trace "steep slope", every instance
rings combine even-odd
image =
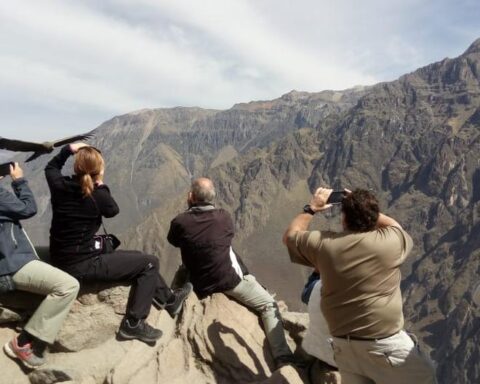
[[[155,237],[157,222],[160,227],[169,222],[169,218],[183,207],[183,201],[173,204],[178,196],[185,196],[192,177],[208,173],[212,169],[249,151],[251,147],[260,148],[304,126],[314,127],[325,116],[351,107],[359,97],[367,92],[362,88],[341,92],[326,91],[316,94],[292,92],[274,101],[240,104],[227,111],[204,110],[196,108],[183,108],[144,110],[113,118],[97,128],[92,144],[101,148],[106,160],[106,181],[111,188],[121,208],[122,214],[107,223],[108,230],[118,233],[129,232],[124,240],[128,244],[135,244],[162,251],[164,247],[164,237]],[[48,223],[50,219],[49,195],[42,171],[48,159],[44,157],[26,168],[39,205],[39,214],[26,224],[35,242],[43,244],[48,243]],[[142,224],[149,215],[156,211],[160,212],[160,220],[154,219],[159,215],[152,215],[150,231],[153,238],[146,239],[142,230],[136,230],[136,226]],[[71,164],[67,163],[65,173],[71,172]]]
[[[373,189],[382,196],[385,208],[400,220],[413,236],[416,245],[411,263],[416,259],[411,276],[408,264],[404,270],[405,308],[409,326],[417,331],[434,351],[433,356],[439,364],[439,376],[443,382],[470,383],[479,381],[479,336],[478,309],[471,306],[470,291],[478,281],[480,235],[478,194],[480,186],[478,155],[480,151],[480,40],[477,40],[462,56],[425,67],[394,82],[377,86],[343,117],[329,127],[333,140],[321,142],[320,151],[325,153],[315,166],[310,179],[310,187],[321,184],[364,186]]]

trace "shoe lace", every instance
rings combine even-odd
[[[32,345],[31,343],[28,343],[20,347],[19,345],[18,347],[18,351],[27,358],[29,358],[32,356],[33,352]]]
[[[182,287],[175,290],[175,296],[179,298],[180,298],[188,294],[190,290],[189,289],[185,287]]]
[[[142,320],[139,325],[139,326],[141,330],[142,331],[147,334],[151,334],[155,332],[155,329],[147,323],[146,322]]]

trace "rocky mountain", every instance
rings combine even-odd
[[[480,230],[480,38],[457,58],[444,60],[419,69],[394,81],[340,92],[326,91],[313,94],[293,91],[276,100],[239,104],[225,111],[184,108],[143,110],[114,118],[98,127],[93,144],[101,148],[107,160],[106,180],[118,201],[122,211],[118,217],[107,222],[108,229],[122,236],[124,246],[140,248],[160,256],[162,269],[171,277],[179,262],[178,252],[165,242],[170,219],[185,208],[185,197],[192,176],[207,175],[215,180],[219,197],[217,203],[232,212],[237,228],[235,246],[258,279],[293,308],[300,308],[298,296],[307,271],[290,263],[280,240],[286,225],[308,199],[312,190],[321,185],[372,188],[380,198],[384,211],[398,219],[413,236],[415,243],[413,254],[403,269],[403,285],[407,326],[418,334],[437,363],[439,380],[443,383],[477,383],[480,379],[480,310],[472,305],[470,291],[479,280]],[[46,158],[27,169],[40,206],[40,214],[26,225],[38,244],[48,239],[49,210],[48,195],[42,173]],[[339,219],[335,211],[314,223],[320,227],[337,228]]]
[[[167,244],[166,237],[170,220],[185,208],[185,200],[192,176],[209,175],[215,178],[219,188],[219,203],[229,210],[236,218],[239,232],[237,246],[246,260],[257,259],[254,264],[258,262],[270,267],[273,251],[266,252],[267,256],[261,260],[256,256],[262,253],[243,247],[250,241],[245,237],[252,232],[257,220],[252,221],[245,213],[254,201],[246,198],[248,190],[241,192],[239,188],[244,175],[241,167],[236,170],[235,180],[215,176],[215,172],[228,173],[231,166],[242,167],[245,160],[268,155],[271,144],[301,129],[313,129],[323,117],[352,107],[358,98],[365,93],[364,87],[342,92],[328,91],[312,94],[294,91],[274,101],[239,104],[227,111],[202,110],[197,108],[179,108],[138,111],[114,118],[101,125],[96,131],[96,138],[92,143],[102,149],[106,159],[106,181],[111,188],[121,208],[121,214],[105,224],[110,231],[120,234],[125,246],[143,249],[160,256],[162,269],[168,276],[172,276],[180,261],[178,252]],[[48,224],[51,216],[48,191],[42,171],[48,159],[41,158],[28,170],[39,208],[39,215],[25,224],[36,244],[48,244]],[[265,248],[272,244],[279,256],[281,275],[287,278],[291,273],[291,267],[278,240],[279,231],[267,231],[267,236],[277,236],[260,242]],[[298,306],[297,294],[305,275],[299,268],[296,272],[296,285],[294,293],[288,294],[289,288],[279,280],[273,290],[285,293],[284,297],[291,296],[289,302]],[[306,181],[311,164],[299,174],[293,169],[290,176],[302,184],[301,189],[306,198],[308,191]],[[275,177],[267,182],[276,185]],[[268,207],[265,202],[259,201],[261,207]],[[315,152],[314,142],[308,144]],[[287,221],[283,221],[278,223],[280,228]],[[290,170],[286,169],[282,173],[289,174]],[[265,271],[265,275],[272,275],[270,271]],[[67,172],[72,168],[67,165]]]

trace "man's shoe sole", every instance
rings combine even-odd
[[[137,340],[142,341],[146,343],[153,343],[155,342],[163,336],[163,334],[161,331],[160,334],[157,338],[151,338],[141,337],[125,333],[121,330],[120,331],[119,329],[118,334],[123,340]]]
[[[8,342],[4,345],[3,349],[7,356],[16,361],[19,361],[21,364],[30,369],[36,369],[40,367],[46,363],[43,363],[39,365],[32,365],[27,362],[19,357],[15,353],[10,347],[9,342]]]

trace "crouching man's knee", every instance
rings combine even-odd
[[[74,299],[77,297],[80,287],[80,285],[77,279],[70,275],[66,274],[64,275],[66,275],[62,280],[58,286],[58,287],[57,291],[60,296],[71,297]]]

